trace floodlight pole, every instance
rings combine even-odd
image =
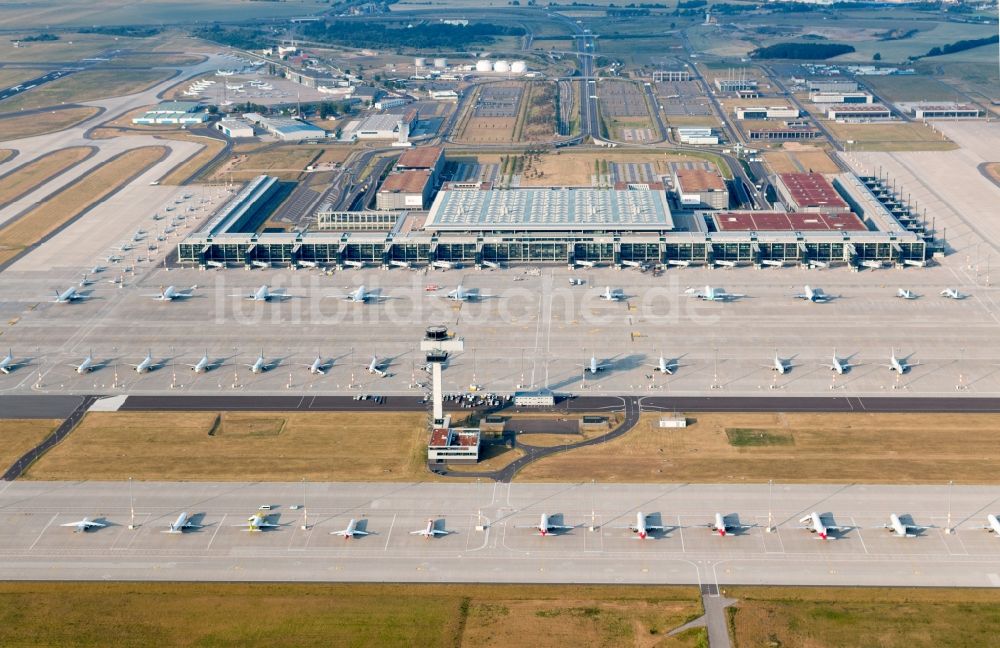
[[[303,492],[303,522],[300,530],[308,530],[309,526],[308,521],[306,493],[306,480],[303,476],[302,480]]]
[[[953,482],[951,479],[948,484],[948,514],[946,526],[945,533],[949,535],[953,534],[955,530],[952,526],[952,490]]]
[[[775,530],[773,523],[772,493],[773,487],[773,480],[768,480],[768,523],[766,529],[767,533],[773,533]]]
[[[133,481],[132,477],[129,477],[128,481],[129,485],[130,505],[130,523],[128,527],[131,530],[135,529],[135,520],[134,501],[132,485]]]

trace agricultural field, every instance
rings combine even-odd
[[[96,151],[90,147],[71,147],[47,154],[17,168],[7,174],[0,177],[0,207],[9,204],[50,179],[85,159]]]
[[[100,70],[87,70],[71,74],[0,102],[0,110],[7,112],[56,106],[67,103],[77,103],[105,98],[122,96],[146,90],[171,75],[168,70],[139,69],[102,69]]]
[[[45,439],[61,424],[61,420],[31,419],[4,419],[0,425],[0,472],[6,471],[14,462]]]
[[[164,147],[153,146],[133,149],[111,159],[72,183],[54,196],[30,210],[17,219],[0,228],[0,264],[5,263],[58,229],[127,183],[130,179],[161,159],[167,152]]]
[[[435,646],[527,648],[537,646],[540,636],[555,644],[576,643],[589,646],[657,646],[663,648],[694,648],[704,644],[704,630],[667,638],[665,633],[702,613],[696,587],[643,586],[455,585],[168,583],[7,583],[0,584],[0,644],[11,646],[107,646],[109,636],[115,636],[115,645],[128,647],[161,644],[168,635],[173,646],[267,645],[276,647],[343,646],[377,645],[384,647]]]
[[[825,125],[837,139],[846,144],[849,140],[854,142],[848,146],[853,150],[866,151],[931,151],[952,150],[958,147],[955,144],[926,124],[916,122],[858,123],[839,123],[826,120]]]
[[[64,108],[7,116],[0,115],[0,141],[15,140],[60,131],[70,128],[96,115],[101,111],[97,107],[76,107]]]
[[[89,413],[73,433],[30,468],[26,477],[30,479],[136,479],[174,481],[198,480],[239,481],[250,475],[258,481],[295,481],[305,478],[311,481],[413,481],[433,478],[426,470],[426,415],[422,413],[282,413],[149,412],[133,413]]]
[[[805,588],[775,587],[771,588],[729,587],[725,596],[738,599],[737,603],[728,609],[730,628],[734,648],[774,646],[865,648],[876,645],[882,648],[930,648],[940,646],[975,646],[992,644],[1000,629],[1000,616],[997,612],[1000,596],[998,590],[910,588]]]
[[[778,481],[787,483],[844,482],[913,484],[942,483],[951,480],[968,483],[997,483],[1000,472],[1000,454],[983,450],[994,446],[991,435],[1000,422],[998,415],[894,414],[762,414],[700,413],[689,418],[689,428],[666,431],[656,427],[659,415],[645,413],[637,427],[622,437],[598,446],[574,450],[530,464],[517,477],[525,481],[568,481],[587,474],[600,481],[732,483]],[[810,468],[817,465],[837,465],[837,470],[828,474],[818,473]],[[885,466],[891,462],[893,469],[886,473]],[[770,443],[780,436],[782,443]]]
[[[521,111],[525,90],[525,84],[518,82],[501,82],[482,85],[478,88],[474,100],[461,120],[457,129],[456,141],[463,143],[478,144],[486,144],[509,143],[514,141],[515,131]]]

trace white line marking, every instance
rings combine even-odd
[[[860,525],[857,524],[853,516],[851,518],[852,524],[854,528],[857,533],[859,539],[866,554],[870,553],[869,552],[863,538]]]
[[[396,519],[396,514],[394,514],[386,540],[384,551],[388,551],[389,543]]]
[[[221,529],[226,518],[228,514],[224,514],[223,517],[218,524],[206,548],[206,551],[210,549],[215,540],[216,536]]]
[[[33,550],[38,541],[39,541],[44,533],[58,517],[59,513],[58,512],[52,516],[52,517],[49,521],[41,531],[29,548],[29,551]]]

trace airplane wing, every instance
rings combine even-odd
[[[355,535],[366,536],[370,534],[369,532],[356,529],[355,529],[353,533]]]

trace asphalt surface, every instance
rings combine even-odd
[[[0,477],[1,481],[12,481],[18,478],[33,462],[44,454],[47,450],[61,442],[76,426],[89,408],[97,398],[92,396],[83,397],[77,406],[56,430],[38,445],[30,450],[21,457]]]

